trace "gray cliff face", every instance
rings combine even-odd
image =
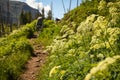
[[[8,17],[8,15],[7,17],[8,13],[7,10],[8,12],[7,3],[8,5],[8,0],[0,0],[0,22],[8,21],[4,19]]]
[[[4,0],[0,0],[0,22],[8,23],[12,23],[10,22],[14,23],[18,23],[19,22],[19,18],[22,11],[23,10],[25,12],[31,12],[32,16],[32,20],[36,18],[35,16],[36,14],[40,14],[38,10],[31,7],[25,3],[24,2],[14,1]]]

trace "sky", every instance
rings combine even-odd
[[[62,0],[10,0],[13,1],[19,1],[27,3],[28,5],[34,8],[38,9],[38,4],[39,6],[39,11],[41,11],[41,10],[44,6],[45,11],[45,15],[47,15],[47,13],[50,9],[51,11],[51,5],[52,3],[52,7],[53,17],[56,18],[60,18],[61,19],[64,15],[65,14],[62,2]],[[69,8],[70,0],[63,0],[64,2],[66,12],[67,12]],[[72,0],[71,7],[71,9],[74,9],[77,5],[77,0]],[[81,2],[81,0],[79,0],[79,5]]]

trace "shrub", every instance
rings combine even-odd
[[[93,14],[87,17],[84,21],[80,22],[80,23],[79,27],[78,25],[76,31],[68,25],[64,25],[61,30],[59,35],[54,39],[50,46],[47,46],[47,49],[50,53],[48,61],[45,65],[43,69],[42,68],[39,78],[38,76],[38,80],[85,80],[101,80],[105,79],[110,80],[118,79],[119,80],[120,76],[119,75],[120,71],[119,69],[120,63],[119,65],[120,57],[120,42],[119,44],[120,38],[120,30],[119,23],[116,21],[119,21],[120,18],[118,17],[120,14],[119,9],[120,11],[119,5],[120,1],[118,1],[114,2],[105,3],[108,7],[108,11],[106,15]],[[74,23],[71,23],[72,26],[74,26]],[[114,8],[112,11],[111,8]],[[103,9],[105,8],[104,6]]]
[[[12,33],[8,36],[0,39],[0,79],[3,80],[16,80],[19,76],[22,71],[22,70],[24,67],[24,65],[27,61],[32,54],[33,56],[33,49],[29,42],[27,38],[30,38],[33,34],[35,30],[35,25],[36,21],[32,22],[31,24],[27,24],[27,25],[18,30],[13,31],[13,33]]]
[[[45,45],[45,46],[50,44],[55,37],[57,35],[58,35],[61,28],[61,27],[57,25],[51,20],[45,20],[44,23],[44,27],[42,31],[40,32],[38,40],[39,41],[44,45]]]

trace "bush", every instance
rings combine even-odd
[[[24,67],[24,65],[27,61],[32,54],[33,56],[33,49],[29,42],[27,38],[30,38],[33,34],[35,30],[35,25],[36,21],[35,21],[30,24],[28,24],[19,30],[16,30],[8,36],[0,39],[0,79],[3,80],[16,80],[19,76],[22,71],[22,70]]]
[[[57,25],[51,20],[45,20],[44,23],[44,27],[42,31],[40,32],[38,40],[39,41],[44,45],[46,46],[50,44],[55,37],[57,35],[58,35],[61,28],[61,27]]]
[[[120,10],[119,5],[120,1],[115,1],[117,2],[110,2],[105,4],[108,6],[108,14],[105,15],[93,14],[87,17],[84,21],[80,22],[80,25],[76,27],[78,28],[75,31],[73,27],[75,23],[71,23],[72,27],[67,25],[64,25],[61,30],[60,33],[60,35],[56,37],[53,41],[50,46],[47,46],[47,51],[51,52],[50,53],[48,61],[45,65],[41,71],[40,75],[38,78],[38,80],[85,80],[102,80],[106,79],[108,80],[112,80],[116,79],[119,80],[120,76],[119,77],[120,72],[119,68],[120,64],[119,65],[120,57],[120,42],[119,44],[120,38],[120,28],[118,22],[116,22],[120,20],[119,14],[120,15],[119,9]]]

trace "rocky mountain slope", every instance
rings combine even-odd
[[[22,10],[26,12],[31,12],[32,16],[32,20],[33,19],[37,18],[35,16],[36,14],[40,14],[38,10],[31,7],[25,3],[23,2],[15,1],[1,0],[0,1],[0,18],[5,22],[7,22],[8,18],[10,18],[9,22],[12,21],[14,23],[19,22],[19,17],[22,11]]]

